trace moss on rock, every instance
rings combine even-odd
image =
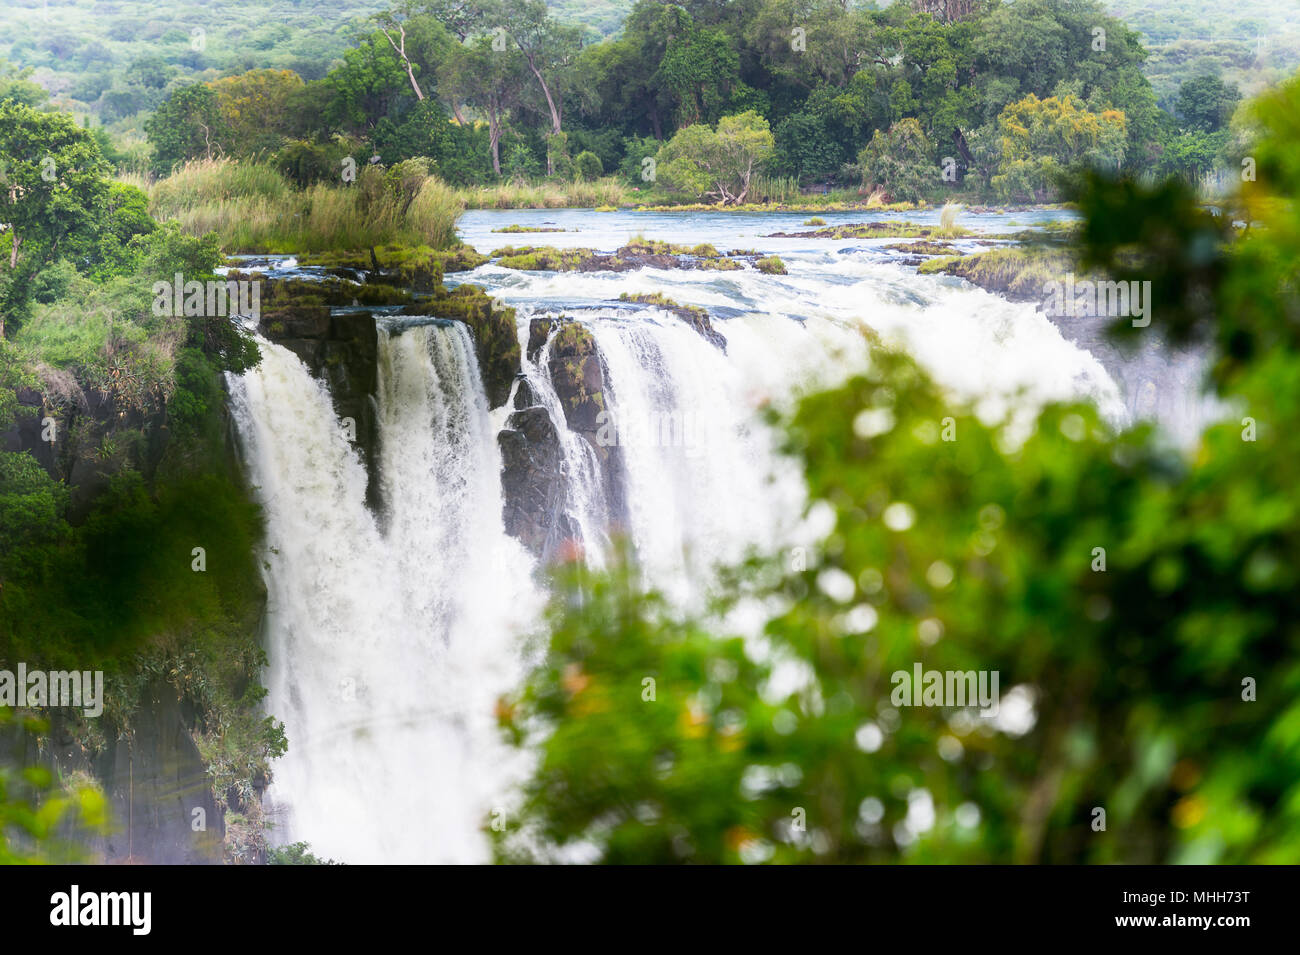
[[[735,258],[721,254],[711,245],[682,246],[662,241],[636,238],[610,256],[589,248],[505,247],[493,251],[492,258],[502,267],[527,271],[603,271],[624,272],[642,268],[734,270],[743,268],[743,264]]]
[[[877,221],[865,223],[848,224],[819,229],[809,232],[782,232],[771,234],[769,238],[826,238],[830,239],[911,238],[923,238],[938,237],[942,231],[942,237],[952,238],[973,235],[970,231],[959,227],[955,227],[945,232],[937,227],[925,226],[908,221]]]
[[[726,340],[712,325],[707,309],[696,306],[683,306],[661,293],[645,293],[635,294],[623,293],[619,296],[621,301],[658,307],[672,313],[695,329],[699,334],[711,343],[726,352]]]

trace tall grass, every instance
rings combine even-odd
[[[492,209],[536,208],[584,208],[626,205],[630,200],[629,191],[625,185],[612,176],[588,182],[544,182],[533,184],[502,183],[497,185],[464,188],[456,191],[458,198],[467,208]]]
[[[751,178],[749,193],[746,197],[746,201],[751,203],[772,202],[784,202],[800,196],[798,184],[794,177],[770,177],[765,175],[757,174]]]
[[[455,192],[435,177],[405,169],[400,180],[372,168],[362,168],[355,182],[335,184],[318,183],[299,191],[272,165],[224,159],[192,161],[149,188],[151,211],[157,218],[175,218],[186,232],[198,235],[215,232],[226,252],[261,252],[282,253],[351,250],[386,244],[426,245],[443,249],[456,242],[456,222],[463,207]]]
[[[882,208],[886,205],[884,201],[886,193],[883,187],[875,186],[871,191],[866,200],[866,208]]]
[[[408,226],[419,235],[421,243],[436,249],[452,246],[457,241],[456,222],[464,206],[455,190],[439,179],[431,177],[424,181],[407,211]]]
[[[963,234],[964,230],[957,226],[957,218],[962,208],[960,204],[949,200],[943,207],[939,216],[939,226],[935,233],[935,237],[946,238],[953,238]]]

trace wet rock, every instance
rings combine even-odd
[[[550,343],[548,372],[569,429],[585,440],[594,450],[599,463],[608,506],[611,526],[622,524],[626,517],[625,470],[621,449],[608,440],[615,424],[607,409],[607,385],[603,360],[594,336],[580,323],[561,318],[554,320],[556,328]]]
[[[683,306],[659,293],[630,295],[624,292],[620,297],[620,301],[657,307],[670,312],[693,328],[703,337],[724,352],[726,351],[726,339],[713,327],[707,310],[694,306]]]
[[[538,398],[532,386],[524,376],[518,376],[514,403],[514,407],[519,410],[539,405]]]
[[[580,536],[565,510],[567,497],[560,438],[548,413],[543,407],[533,406],[514,412],[498,436],[502,459],[503,518],[506,531],[521,541],[529,551],[543,561],[550,561],[564,541]]]
[[[601,424],[600,413],[605,410],[604,393],[604,374],[594,338],[588,329],[576,322],[566,322],[554,333],[549,354],[548,370],[570,429],[580,433],[588,432],[594,435]]]
[[[286,304],[263,310],[260,319],[259,329],[263,335],[275,341],[302,339],[321,339],[328,335],[330,327],[330,310],[329,305]]]
[[[555,321],[550,318],[534,318],[530,320],[527,348],[527,354],[530,362],[536,362],[539,355],[555,326]]]

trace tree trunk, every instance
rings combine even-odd
[[[749,191],[752,178],[753,168],[752,160],[747,167],[742,180],[742,188],[735,200],[736,204],[742,204]]]
[[[961,128],[954,129],[953,139],[963,159],[969,168],[973,168],[976,164],[975,159],[970,151],[964,135]]]
[[[494,96],[489,105],[489,134],[492,163],[495,173],[499,178],[501,175],[501,167],[499,155],[499,144],[501,135],[500,111]]]
[[[397,24],[400,34],[401,46],[394,42],[386,27],[381,26],[381,30],[401,59],[406,67],[410,83],[418,100],[423,101],[424,96],[414,76],[412,64],[404,50],[405,42],[405,33],[403,25]]]
[[[561,132],[561,113],[542,74],[535,64],[535,56],[527,53],[527,61],[531,70],[537,79],[543,91],[550,113],[552,121],[552,135]]]

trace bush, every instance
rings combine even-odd
[[[583,151],[574,160],[574,169],[577,178],[583,181],[592,181],[599,178],[603,173],[603,166],[599,157],[591,151]]]
[[[939,168],[932,158],[933,147],[918,122],[909,118],[897,122],[886,132],[877,129],[869,144],[859,153],[858,162],[862,169],[863,185],[869,187],[876,185],[883,187],[893,202],[916,202],[935,187],[939,179]]]
[[[318,182],[341,182],[342,161],[348,156],[349,149],[337,143],[318,144],[300,140],[296,140],[286,144],[273,158],[274,167],[299,187],[305,187]]]

